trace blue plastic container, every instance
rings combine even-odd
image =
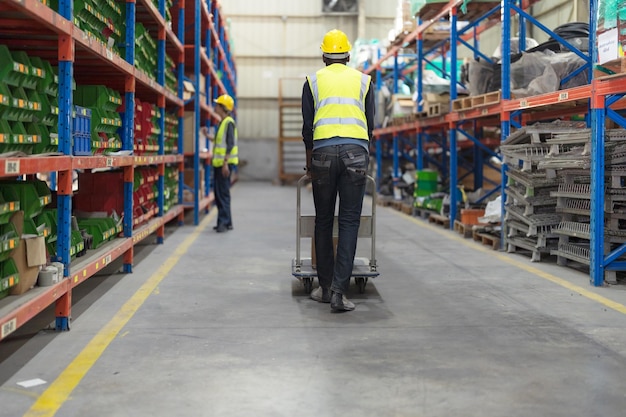
[[[78,106],[74,106],[73,129],[73,155],[80,156],[88,156],[92,155],[91,148],[91,111],[90,109]]]

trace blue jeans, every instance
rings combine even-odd
[[[214,167],[213,172],[214,190],[215,200],[218,210],[217,226],[223,225],[226,226],[232,226],[230,187],[230,175],[226,178],[222,173],[222,167]],[[229,165],[230,171],[232,174],[233,165]]]
[[[315,221],[315,244],[318,278],[320,286],[342,294],[347,292],[354,262],[363,201],[366,185],[369,156],[366,149],[358,145],[328,145],[312,152],[311,171],[316,216]],[[339,196],[338,239],[336,260],[333,251],[333,226],[337,196]]]

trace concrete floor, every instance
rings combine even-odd
[[[626,293],[625,287],[592,288],[583,273],[549,264],[531,264],[527,257],[496,252],[451,232],[387,208],[378,207],[377,259],[381,276],[369,282],[364,295],[351,288],[356,311],[331,315],[329,305],[316,303],[305,296],[301,284],[291,276],[291,261],[295,255],[295,188],[242,181],[233,190],[234,231],[219,235],[212,231],[215,212],[211,212],[200,233],[191,226],[179,228],[135,266],[134,274],[116,279],[73,320],[71,333],[39,332],[0,364],[0,416],[122,417],[193,416],[360,416],[508,416],[624,416],[626,408]],[[16,383],[39,378],[47,383],[24,389]],[[24,355],[36,345],[36,352],[23,361]],[[306,191],[304,207],[313,207]],[[17,359],[25,362],[15,371]],[[365,243],[358,251],[367,253]]]

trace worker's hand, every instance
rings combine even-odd
[[[224,177],[228,177],[230,174],[229,166],[226,162],[222,167],[222,174]]]

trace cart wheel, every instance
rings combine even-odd
[[[359,293],[363,294],[365,292],[365,288],[367,281],[368,280],[364,277],[356,277],[355,280],[355,282],[358,287]]]
[[[302,281],[306,294],[310,294],[312,290],[313,280],[312,278],[302,278]]]

